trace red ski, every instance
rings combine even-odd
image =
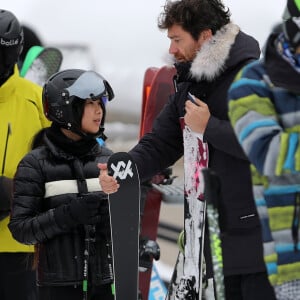
[[[152,130],[152,124],[156,117],[168,100],[170,95],[174,93],[173,78],[176,72],[175,68],[164,66],[165,67],[158,68],[152,67],[147,69],[144,76],[142,106],[140,128],[140,137]],[[153,187],[152,183],[158,184],[161,183],[157,179],[163,180],[165,176],[154,176],[152,182],[142,185],[142,196],[141,235],[141,240],[145,239],[156,241],[158,228],[160,210],[163,194]],[[147,300],[149,292],[152,267],[152,260],[150,267],[146,272],[140,272],[139,277],[139,287],[142,294],[142,299]]]

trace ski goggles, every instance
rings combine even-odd
[[[101,98],[104,103],[113,99],[114,98],[114,94],[112,89],[108,82],[100,75],[93,71],[87,71],[78,77],[78,78],[70,87],[66,88],[69,97],[77,97],[81,99],[97,99]]]

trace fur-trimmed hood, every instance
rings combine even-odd
[[[223,27],[213,35],[211,39],[205,43],[203,45],[192,62],[190,63],[176,63],[174,56],[171,56],[172,63],[175,64],[177,69],[186,69],[187,65],[189,66],[189,77],[197,81],[205,80],[212,81],[222,73],[223,71],[244,61],[252,59],[258,59],[260,55],[258,43],[255,39],[243,33],[237,25],[232,23],[229,23]],[[179,66],[183,64],[186,67]],[[170,65],[170,58],[169,63]]]
[[[229,23],[218,31],[217,31],[215,35],[201,47],[192,63],[190,71],[193,77],[197,80],[206,79],[210,81],[219,75],[225,67],[225,63],[229,55],[229,53],[237,35],[239,32],[239,28],[236,24]]]

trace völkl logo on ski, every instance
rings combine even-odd
[[[124,161],[120,161],[116,164],[118,165],[112,164],[111,163],[111,168],[113,172],[112,176],[117,179],[118,177],[120,180],[124,180],[128,177],[127,176],[133,177],[132,165],[132,161],[128,160],[127,165]]]

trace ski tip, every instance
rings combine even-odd
[[[20,71],[20,76],[24,78],[28,70],[32,64],[33,62],[44,49],[44,47],[40,46],[32,46],[28,51],[25,57],[22,67]]]
[[[130,177],[132,178],[136,176],[139,178],[138,175],[137,168],[130,154],[126,152],[116,152],[110,156],[107,162],[108,172],[109,175],[114,177],[115,178],[122,181],[125,180]]]

